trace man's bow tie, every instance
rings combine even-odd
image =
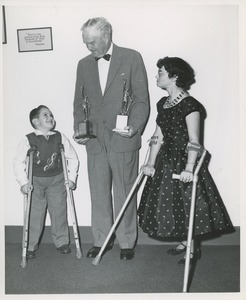
[[[96,57],[95,60],[97,61],[102,58],[103,58],[108,61],[110,60],[111,55],[110,54],[106,54],[102,57]]]

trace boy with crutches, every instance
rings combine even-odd
[[[14,160],[14,170],[16,178],[20,185],[22,193],[27,194],[31,188],[32,194],[30,208],[29,236],[28,247],[26,258],[31,259],[36,257],[35,252],[39,249],[40,237],[44,227],[46,212],[47,208],[50,215],[52,236],[54,244],[60,253],[65,254],[72,252],[69,246],[69,232],[67,218],[67,205],[66,200],[67,196],[67,192],[65,184],[68,185],[69,189],[74,189],[76,181],[79,163],[77,155],[73,147],[64,134],[54,130],[55,122],[53,115],[49,109],[45,105],[41,105],[31,111],[29,116],[30,122],[35,130],[23,138],[19,145],[17,154]],[[35,147],[32,170],[33,177],[31,187],[26,173],[26,158],[28,149]],[[65,183],[60,147],[61,143],[63,145],[69,172],[69,179]]]

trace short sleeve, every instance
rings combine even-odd
[[[202,118],[206,118],[206,111],[202,104],[194,98],[193,97],[189,97],[185,99],[181,102],[182,104],[182,110],[184,117],[185,117],[191,113],[197,111],[199,111]]]
[[[163,112],[162,114],[163,110],[163,105],[167,97],[165,97],[161,98],[157,103],[156,106],[157,112],[156,123],[159,127],[160,125],[160,119],[162,118]]]
[[[158,101],[156,105],[157,110],[158,114],[163,108],[164,103],[167,97],[164,97],[162,98]]]

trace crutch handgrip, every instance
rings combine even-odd
[[[179,180],[180,179],[180,175],[178,174],[173,174],[172,177],[174,179],[178,179]],[[198,181],[198,176],[195,174],[193,174],[193,180],[191,181],[196,182]]]
[[[178,174],[173,174],[172,177],[174,179],[180,179],[180,175]]]

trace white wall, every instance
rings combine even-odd
[[[7,31],[7,44],[3,46],[4,126],[4,199],[5,225],[22,225],[23,221],[22,210],[23,198],[13,174],[12,163],[19,140],[32,129],[27,118],[31,109],[41,104],[48,105],[53,112],[57,122],[57,129],[66,134],[71,140],[80,157],[81,166],[79,172],[78,187],[74,194],[79,225],[90,226],[90,199],[87,175],[86,156],[85,149],[72,141],[73,127],[73,98],[77,61],[89,53],[82,42],[80,28],[89,17],[104,16],[113,24],[113,39],[116,44],[136,49],[143,55],[148,75],[152,109],[148,124],[143,136],[143,146],[140,152],[140,165],[143,161],[147,150],[147,141],[152,134],[155,127],[156,109],[156,102],[165,94],[156,87],[155,78],[157,72],[156,61],[162,56],[179,56],[188,61],[195,70],[197,82],[189,92],[206,106],[208,116],[205,123],[205,136],[204,145],[213,156],[209,167],[215,181],[235,226],[240,225],[239,176],[239,99],[238,12],[236,6],[228,5],[169,5],[152,1],[134,2],[130,3],[122,0],[110,3],[97,1],[86,4],[83,0],[77,5],[6,5]],[[54,51],[18,53],[17,29],[43,27],[52,26]]]

